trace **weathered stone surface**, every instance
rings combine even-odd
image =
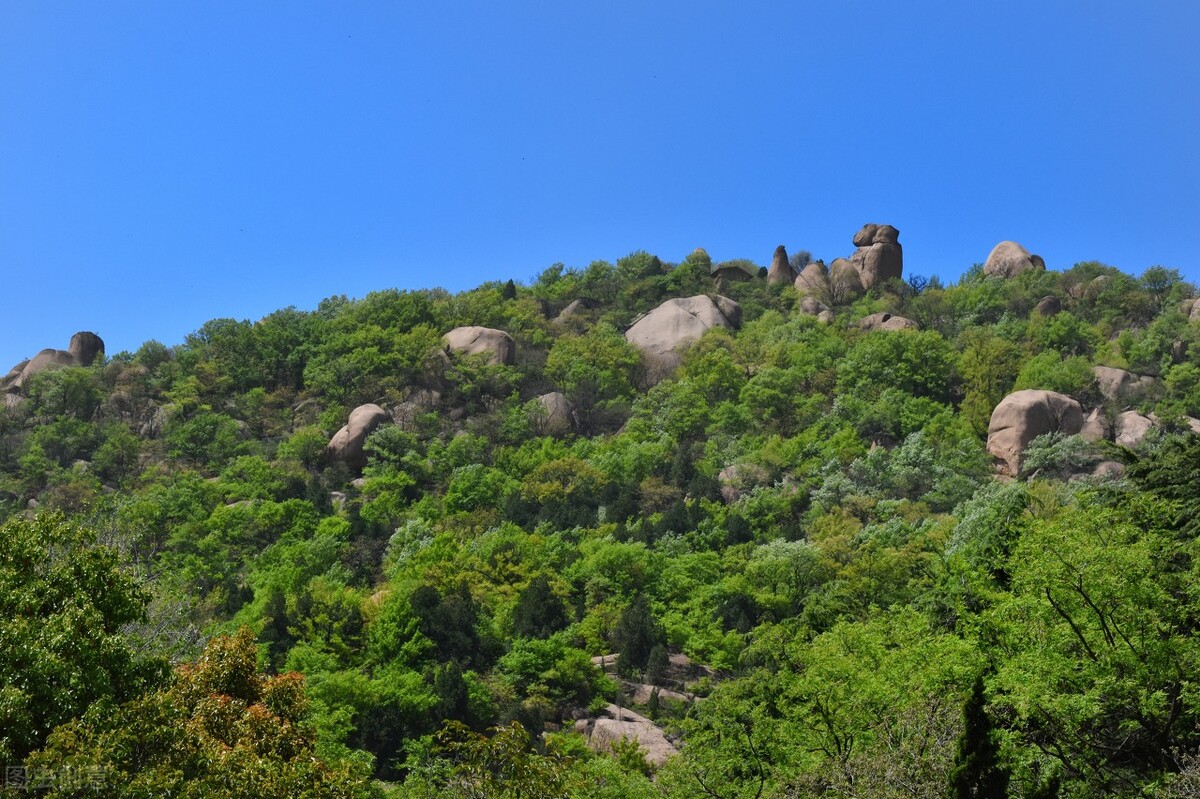
[[[838,258],[833,261],[829,268],[829,282],[831,299],[836,303],[843,303],[851,301],[862,295],[864,289],[859,271],[855,264],[848,259]]]
[[[1048,296],[1041,299],[1034,308],[1034,312],[1039,314],[1044,317],[1054,316],[1062,310],[1061,301],[1056,297],[1052,296]]]
[[[873,239],[873,243],[878,244],[882,243],[889,244],[898,244],[899,230],[890,224],[884,224],[878,226]]]
[[[1139,376],[1122,369],[1100,366],[1095,366],[1092,370],[1096,377],[1099,390],[1102,396],[1107,399],[1118,402],[1126,402],[1154,386],[1155,378],[1148,376]]]
[[[817,314],[817,320],[823,324],[829,324],[833,322],[835,318],[831,310],[824,310]]]
[[[1082,408],[1074,399],[1055,392],[1038,390],[1022,390],[1006,396],[995,408],[990,419],[987,444],[987,450],[999,463],[1001,471],[1012,476],[1019,475],[1022,455],[1029,443],[1038,436],[1055,432],[1071,435],[1079,433],[1083,424]]]
[[[789,262],[785,247],[781,244],[775,250],[767,275],[768,285],[783,285],[795,283],[796,275]]]
[[[623,739],[636,741],[643,751],[647,762],[656,766],[661,765],[678,753],[659,727],[647,718],[609,703],[603,710],[603,717],[590,720],[584,719],[576,722],[575,730],[587,738],[588,746],[595,751],[607,751]]]
[[[355,471],[361,470],[366,462],[364,447],[365,440],[379,425],[390,418],[386,411],[376,404],[366,404],[356,408],[351,413],[347,424],[336,433],[327,446],[327,453],[330,458],[343,462],[351,469]]]
[[[829,273],[823,261],[813,261],[806,265],[795,279],[794,284],[797,291],[822,300],[828,296],[829,288]]]
[[[1195,321],[1200,320],[1200,300],[1196,300],[1193,305],[1189,313],[1189,321]]]
[[[1096,465],[1091,474],[1095,477],[1105,479],[1119,479],[1124,476],[1126,469],[1125,465],[1116,461],[1103,461]]]
[[[902,247],[897,243],[880,242],[859,250],[855,255],[862,253],[862,259],[858,266],[863,287],[869,289],[881,283],[891,279],[898,279],[902,277],[903,268]]]
[[[442,339],[447,350],[467,355],[487,354],[490,365],[511,365],[515,362],[516,350],[515,343],[509,334],[500,330],[477,326],[467,326],[453,329],[444,335]]]
[[[868,316],[862,319],[859,324],[860,328],[867,331],[884,330],[890,331],[910,329],[919,329],[919,324],[910,319],[885,312],[879,312]]]
[[[636,321],[625,333],[626,340],[643,353],[652,381],[660,379],[675,369],[681,361],[680,348],[697,340],[706,332],[714,327],[739,328],[741,323],[741,307],[734,301],[718,295],[698,295],[691,297],[668,300]]]
[[[1090,442],[1095,442],[1109,439],[1111,435],[1111,426],[1101,409],[1097,408],[1088,413],[1079,432],[1081,437]]]
[[[538,396],[535,401],[540,405],[542,413],[535,421],[535,426],[539,435],[556,436],[564,435],[573,431],[576,426],[574,407],[564,393],[555,391]]]
[[[22,390],[33,376],[49,368],[76,366],[90,366],[104,349],[103,341],[93,333],[84,331],[73,334],[68,350],[44,349],[33,358],[23,361],[12,368],[0,382],[0,392],[17,392]]]
[[[1153,420],[1134,411],[1127,411],[1118,416],[1115,427],[1115,443],[1121,446],[1133,448],[1139,445],[1150,431],[1156,426]]]
[[[874,243],[876,234],[880,226],[872,223],[866,223],[853,237],[852,242],[855,247],[867,247]]]
[[[1002,241],[995,246],[989,255],[983,267],[983,273],[987,276],[1009,278],[1026,271],[1045,269],[1044,261],[1039,256],[1031,255],[1022,245],[1012,241]]]

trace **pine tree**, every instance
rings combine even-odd
[[[986,713],[983,676],[976,677],[971,696],[964,706],[964,729],[959,739],[954,768],[951,773],[951,796],[955,799],[1004,799],[1007,795],[1007,789],[1010,777],[1007,770],[1000,764],[998,747],[991,737],[992,724]]]

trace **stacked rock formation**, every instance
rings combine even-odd
[[[1031,254],[1026,248],[1016,242],[1010,241],[1002,241],[995,246],[990,253],[983,267],[983,272],[986,276],[995,277],[1011,278],[1023,272],[1034,270],[1045,271],[1045,262],[1040,256]]]
[[[902,277],[903,267],[902,248],[898,241],[899,231],[893,226],[868,223],[853,237],[853,243],[858,248],[850,258],[858,272],[863,288],[867,290],[878,284],[891,279],[898,279]]]
[[[73,335],[67,350],[43,349],[34,358],[23,361],[14,366],[0,381],[0,392],[18,394],[34,375],[49,368],[76,366],[90,366],[100,354],[104,352],[104,344],[101,338],[92,332],[82,331]]]
[[[888,280],[901,278],[903,271],[902,248],[898,240],[899,230],[893,226],[870,223],[863,226],[851,239],[857,250],[848,258],[835,258],[827,268],[821,261],[810,262],[793,281],[798,292],[812,296],[821,301],[839,304],[852,301],[865,291]]]

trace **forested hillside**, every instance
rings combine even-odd
[[[896,228],[868,226],[854,238],[855,256],[825,264],[778,249],[768,269],[746,260],[714,264],[702,249],[673,264],[643,252],[573,270],[555,264],[527,284],[500,280],[463,293],[382,291],[247,321],[216,318],[176,345],[148,341],[135,352],[103,353],[95,335],[20,365],[4,379],[0,429],[0,757],[52,796],[133,796],[662,797],[1004,797],[1195,796],[1200,788],[1200,561],[1196,561],[1200,436],[1200,311],[1192,318],[1195,288],[1162,266],[1133,275],[1093,261],[1056,269],[1008,242],[950,286],[903,271]]]

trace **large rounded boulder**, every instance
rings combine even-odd
[[[387,412],[377,404],[366,404],[356,408],[351,412],[347,425],[341,428],[333,437],[327,446],[327,454],[331,459],[344,463],[353,471],[358,472],[365,466],[366,460],[364,445],[367,438],[380,424],[389,419]]]
[[[1002,241],[993,248],[986,261],[983,268],[984,275],[994,277],[1011,278],[1023,272],[1035,270],[1040,271],[1045,271],[1045,263],[1040,256],[1031,254],[1027,249],[1015,241]]]
[[[9,392],[20,392],[33,376],[49,368],[77,366],[91,366],[99,355],[104,352],[104,344],[101,338],[92,332],[83,331],[72,335],[68,350],[61,350],[49,348],[42,350],[35,356],[14,366],[0,381],[0,391]]]
[[[657,381],[675,369],[681,361],[680,348],[697,340],[707,331],[716,327],[737,329],[741,323],[741,306],[734,301],[722,296],[697,295],[692,297],[668,300],[636,321],[625,333],[625,339],[643,354],[651,381]]]
[[[899,233],[898,229],[891,225],[880,225],[872,223],[866,225],[854,236],[852,241],[858,249],[852,254],[850,259],[859,274],[860,281],[864,289],[869,289],[888,280],[901,278],[903,271],[903,257],[902,248],[898,241]]]
[[[1047,433],[1079,434],[1083,426],[1083,413],[1080,404],[1071,398],[1056,392],[1040,390],[1022,390],[1009,395],[1002,400],[993,411],[989,424],[987,450],[998,462],[998,466],[1003,473],[1014,476],[1019,474],[1024,451],[1032,440]]]
[[[515,343],[508,333],[500,330],[477,326],[467,326],[453,329],[443,336],[442,341],[447,350],[465,355],[486,355],[488,363],[492,365],[511,365],[515,363],[516,351]]]

